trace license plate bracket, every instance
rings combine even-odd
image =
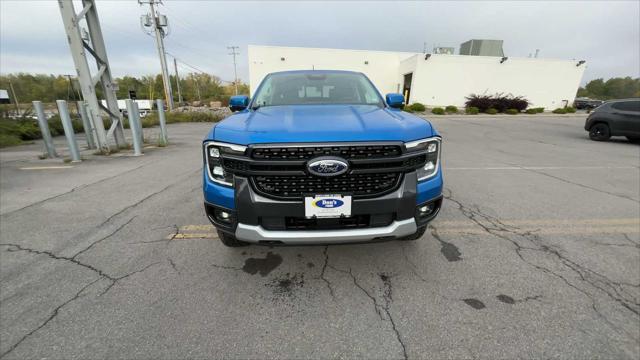
[[[305,217],[310,218],[338,218],[344,216],[346,217],[351,216],[352,197],[350,195],[330,194],[318,195],[307,196],[304,198],[305,208]]]

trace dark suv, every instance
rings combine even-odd
[[[593,140],[598,141],[606,141],[612,136],[624,136],[632,142],[640,142],[640,99],[635,98],[631,99],[615,100],[607,102],[593,110],[587,118],[584,127],[589,133],[589,137]]]

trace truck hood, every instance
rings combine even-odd
[[[206,139],[244,145],[262,143],[357,141],[410,141],[437,135],[429,122],[416,116],[396,110],[369,105],[297,105],[293,106],[271,106],[252,111],[246,110],[232,115],[214,126]]]

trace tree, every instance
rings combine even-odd
[[[616,78],[611,78],[606,81],[602,79],[596,79],[589,82],[585,87],[578,90],[577,96],[582,97],[590,97],[604,100],[636,97],[640,97],[640,78],[634,79],[630,77],[626,77],[622,78],[618,77]]]

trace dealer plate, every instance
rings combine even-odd
[[[327,218],[345,216],[351,216],[351,209],[352,197],[350,196],[334,195],[316,195],[304,198],[305,204],[305,216],[309,218],[315,217],[322,218]]]

